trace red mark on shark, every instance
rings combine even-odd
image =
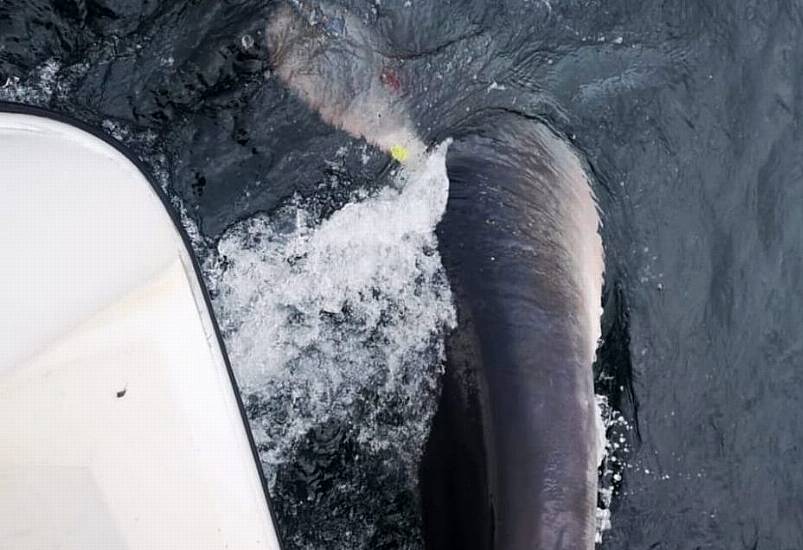
[[[383,85],[395,93],[399,92],[401,88],[401,81],[398,75],[395,70],[388,68],[384,68],[380,75],[380,79]]]

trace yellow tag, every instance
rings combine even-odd
[[[395,145],[390,148],[390,151],[392,158],[399,162],[403,162],[408,159],[409,154],[408,150],[402,145]]]

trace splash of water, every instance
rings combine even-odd
[[[434,410],[438,376],[442,368],[445,330],[455,325],[455,315],[434,232],[447,203],[448,181],[445,171],[445,149],[444,145],[421,165],[397,173],[395,188],[388,188],[363,201],[351,203],[319,223],[302,208],[291,206],[269,216],[257,216],[234,226],[222,238],[204,265],[230,356],[251,412],[262,411],[250,419],[266,467],[286,461],[295,443],[317,425],[333,420],[358,423],[360,444],[373,448],[397,447],[413,469]],[[382,420],[389,402],[395,403],[404,422],[389,423]]]

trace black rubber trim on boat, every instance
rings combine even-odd
[[[190,257],[195,274],[200,286],[205,303],[228,374],[248,440],[268,508],[272,525],[278,541],[280,550],[285,550],[272,506],[267,484],[239,390],[226,350],[197,258],[193,252],[191,240],[185,231],[178,215],[169,199],[155,180],[147,166],[122,144],[98,128],[68,115],[39,107],[10,102],[0,101],[0,113],[22,114],[48,119],[74,127],[98,139],[111,146],[131,162],[146,179],[161,202],[164,209],[169,216]]]

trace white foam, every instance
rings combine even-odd
[[[49,59],[31,71],[23,78],[15,75],[7,78],[4,82],[0,80],[0,100],[38,106],[47,106],[55,99],[61,99],[67,96],[73,85],[88,69],[88,63],[79,63],[64,68],[58,59]]]
[[[435,228],[445,209],[448,193],[444,145],[418,165],[405,167],[395,175],[395,188],[387,188],[370,198],[348,204],[327,219],[317,221],[303,207],[288,207],[269,216],[259,215],[233,226],[223,237],[205,263],[206,278],[211,287],[214,305],[223,329],[230,358],[244,394],[263,402],[267,412],[251,419],[265,465],[282,463],[293,444],[313,427],[332,419],[347,420],[368,389],[374,405],[361,404],[360,441],[373,447],[408,446],[411,463],[416,460],[436,404],[432,394],[442,367],[445,330],[456,323],[451,295],[437,248]],[[403,425],[393,426],[375,420],[386,399],[392,398],[408,403]]]
[[[606,531],[611,529],[611,507],[613,499],[616,495],[622,479],[621,470],[624,463],[624,455],[629,452],[626,439],[623,434],[632,429],[620,411],[612,407],[606,396],[596,395],[598,409],[600,413],[600,436],[601,448],[599,468],[598,504],[596,510],[596,524],[595,543],[600,544]]]

